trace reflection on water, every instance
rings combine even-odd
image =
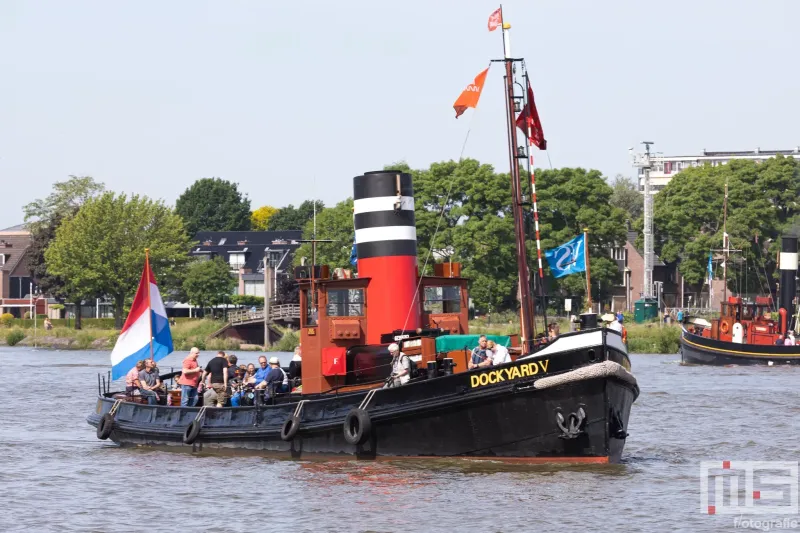
[[[391,459],[372,461],[325,457],[298,461],[248,452],[190,454],[167,449],[123,448],[98,440],[84,418],[94,407],[98,373],[108,370],[106,352],[41,351],[0,347],[0,360],[6,372],[0,383],[0,482],[4,501],[0,508],[0,528],[4,531],[142,531],[142,513],[156,521],[157,529],[224,531],[253,529],[253,519],[269,528],[297,531],[479,531],[594,530],[647,531],[674,529],[713,531],[732,527],[731,517],[702,515],[699,510],[699,461],[713,459],[786,460],[786,450],[797,450],[800,368],[723,368],[679,366],[677,356],[631,356],[642,392],[632,411],[628,440],[622,465],[529,465],[486,460],[454,459]],[[163,372],[179,365],[184,354],[174,354],[159,364]],[[257,353],[239,354],[244,363],[257,360]],[[46,383],[52,388],[46,393],[32,383]],[[24,380],[9,370],[22,367]],[[214,354],[204,353],[202,363]]]

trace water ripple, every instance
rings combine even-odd
[[[718,368],[680,366],[674,356],[633,356],[633,366],[643,392],[632,410],[627,446],[621,465],[525,465],[458,459],[397,460],[366,462],[347,459],[294,461],[249,454],[192,454],[160,449],[118,447],[98,440],[84,418],[94,407],[98,373],[107,369],[107,352],[36,351],[2,347],[0,357],[7,367],[43,368],[58,374],[48,394],[0,379],[0,480],[4,501],[0,509],[2,531],[117,532],[142,531],[140,512],[158,518],[160,529],[227,531],[252,528],[253,509],[271,528],[298,531],[436,531],[441,530],[505,532],[540,530],[613,530],[646,532],[667,529],[709,531],[731,528],[731,519],[700,514],[699,507],[699,462],[705,460],[785,460],[787,451],[796,449],[800,409],[799,368]],[[174,354],[161,363],[162,369],[179,366],[182,354]],[[245,353],[243,362],[257,359]]]

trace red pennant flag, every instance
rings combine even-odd
[[[456,119],[465,112],[468,107],[476,108],[482,91],[489,68],[487,68],[476,76],[473,83],[469,84],[464,90],[453,105],[456,113]]]
[[[541,150],[547,150],[547,143],[544,137],[543,130],[535,103],[532,89],[528,82],[527,91],[527,104],[516,120],[517,127],[521,129],[526,136],[529,136],[529,142]]]
[[[502,19],[502,8],[499,8],[493,12],[490,16],[488,20],[488,29],[490,32],[495,30],[501,25]]]

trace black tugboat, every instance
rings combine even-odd
[[[546,344],[535,343],[532,297],[524,231],[517,143],[515,102],[533,97],[514,95],[516,67],[524,68],[524,60],[512,58],[506,45],[505,86],[507,91],[509,146],[520,287],[521,335],[497,340],[511,345],[512,362],[468,371],[469,352],[477,343],[478,335],[469,335],[467,282],[456,263],[436,264],[434,276],[418,276],[412,176],[396,171],[371,172],[354,178],[355,222],[359,277],[337,270],[330,276],[327,267],[313,267],[300,279],[302,359],[302,393],[272,394],[267,400],[256,394],[254,405],[218,408],[145,405],[120,392],[102,391],[87,422],[97,428],[98,437],[124,445],[173,446],[193,450],[233,448],[276,452],[290,458],[311,454],[346,454],[362,458],[440,456],[455,456],[550,462],[618,462],[622,456],[630,410],[639,392],[620,333],[597,327],[596,314],[583,315],[581,331],[565,334]],[[383,388],[392,368],[388,345],[395,341],[414,363],[413,379],[403,386]],[[508,24],[503,24],[504,42],[508,42]]]

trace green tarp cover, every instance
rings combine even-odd
[[[468,335],[447,335],[436,337],[436,353],[443,352],[462,350],[466,347],[470,351],[478,345],[480,334],[472,334]],[[510,346],[510,337],[499,335],[486,335],[487,339],[492,340],[496,343],[506,347]]]

